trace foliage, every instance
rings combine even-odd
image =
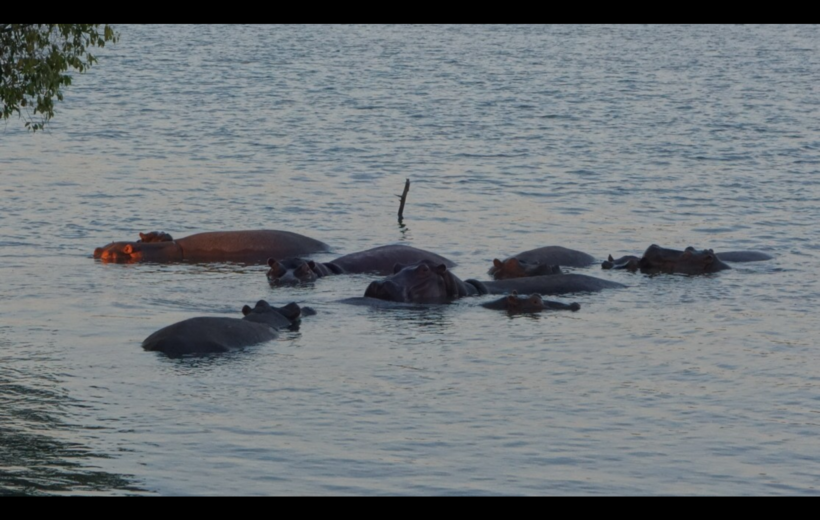
[[[70,68],[82,73],[98,60],[87,50],[93,47],[104,47],[106,42],[117,42],[118,36],[109,25],[95,24],[0,24],[0,100],[2,104],[2,119],[7,119],[14,113],[23,118],[22,108],[25,112],[26,126],[33,131],[42,130],[45,124],[54,114],[54,99],[63,100],[62,88],[71,85],[72,77],[65,72]],[[32,120],[38,115],[37,121]]]

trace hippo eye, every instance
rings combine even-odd
[[[277,261],[273,260],[274,261],[269,261],[270,268],[271,268],[269,272],[269,276],[280,277],[283,275],[285,270],[283,268]]]

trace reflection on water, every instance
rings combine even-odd
[[[84,494],[89,495],[100,493],[136,495],[148,493],[127,476],[103,471],[95,467],[95,461],[111,456],[98,452],[89,446],[71,439],[78,427],[66,423],[65,418],[71,416],[71,408],[83,406],[58,388],[57,383],[43,378],[37,379],[25,373],[8,368],[9,360],[0,358],[0,418],[0,495]],[[0,353],[9,348],[8,342],[0,342]]]

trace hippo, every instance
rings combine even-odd
[[[316,313],[311,308],[298,306],[295,302],[281,307],[273,307],[264,300],[259,300],[253,309],[246,305],[241,309],[245,318],[209,317],[196,317],[181,321],[156,331],[145,339],[142,344],[145,350],[162,352],[171,357],[179,357],[185,355],[219,353],[275,339],[278,335],[277,330],[298,327],[300,316]]]
[[[395,266],[394,274],[381,281],[374,281],[367,287],[364,296],[368,298],[407,303],[447,303],[462,297],[487,294],[487,290],[481,282],[472,280],[462,281],[449,270],[446,265],[428,261],[423,261],[412,265],[406,266],[399,264]]]
[[[319,278],[335,274],[355,274],[372,273],[386,276],[394,273],[394,265],[399,264],[413,264],[423,261],[431,262],[437,265],[442,264],[449,268],[455,267],[455,263],[448,259],[431,252],[405,245],[386,245],[346,255],[326,263],[315,262],[311,260],[296,257],[279,260],[268,258],[269,269],[267,277],[271,285],[295,284],[312,282]]]
[[[720,259],[711,249],[697,250],[691,246],[682,251],[664,248],[654,244],[649,246],[640,259],[633,256],[625,256],[615,261],[611,256],[601,267],[608,268],[623,268],[634,272],[639,269],[643,273],[653,274],[657,273],[680,274],[694,275],[712,273],[731,268]]]
[[[162,242],[169,242],[174,240],[171,235],[167,233],[160,231],[154,231],[147,233],[139,233],[140,238],[137,242],[145,243]]]
[[[478,282],[485,287],[489,294],[508,294],[514,291],[519,294],[537,293],[542,295],[553,294],[564,294],[582,292],[598,292],[604,289],[627,287],[625,285],[615,282],[581,274],[569,273],[568,274],[548,275]],[[471,283],[475,280],[466,280]]]
[[[493,264],[488,273],[496,280],[533,276],[540,276],[561,273],[559,266],[584,267],[595,263],[595,258],[586,253],[558,246],[548,246],[519,253],[503,261],[494,258]]]
[[[505,310],[508,314],[531,313],[539,312],[546,309],[567,310],[576,311],[580,309],[580,305],[575,302],[568,304],[553,301],[545,300],[539,294],[534,293],[529,296],[518,296],[517,291],[512,291],[511,293],[499,299],[480,304],[486,308],[500,310]]]
[[[140,262],[168,263],[173,262],[216,262],[229,261],[253,264],[264,264],[269,257],[288,257],[327,251],[330,247],[322,242],[293,232],[276,230],[246,230],[240,231],[205,232],[174,240],[167,233],[155,232],[140,235],[142,241],[132,242],[113,242],[94,251],[94,258],[107,262],[129,263]]]
[[[641,259],[639,257],[632,255],[626,255],[615,260],[610,253],[607,260],[602,263],[602,269],[625,269],[635,272],[638,268],[638,263]]]
[[[495,280],[499,280],[524,277],[558,274],[563,274],[559,265],[555,265],[534,263],[527,262],[516,257],[510,257],[502,262],[498,259],[493,260],[493,266],[488,272]]]
[[[727,252],[715,253],[716,257],[722,262],[731,262],[735,263],[761,261],[770,260],[774,258],[770,255],[762,252],[754,251],[731,251]],[[627,269],[635,272],[639,268],[638,264],[640,258],[633,255],[628,255],[615,259],[610,254],[607,259],[602,264],[602,269]],[[681,255],[685,251],[676,251]],[[671,252],[677,250],[667,250]],[[695,249],[690,247],[686,249]],[[727,266],[723,269],[731,267]]]

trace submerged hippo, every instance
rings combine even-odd
[[[496,280],[533,276],[540,276],[561,273],[559,266],[584,267],[595,263],[595,258],[586,253],[558,246],[548,246],[523,252],[501,261],[497,259],[493,259],[493,264],[488,273]]]
[[[367,287],[364,296],[388,301],[408,303],[446,303],[462,297],[487,294],[487,290],[482,283],[472,280],[462,281],[449,270],[446,265],[427,261],[423,261],[410,266],[396,265],[394,274],[381,281],[374,281]]]
[[[382,275],[388,275],[393,273],[395,264],[413,264],[424,261],[438,265],[442,264],[451,269],[456,264],[448,259],[431,252],[405,245],[386,245],[343,256],[326,263],[322,263],[296,257],[279,260],[272,258],[268,259],[269,270],[266,276],[272,285],[294,284],[311,282],[321,277],[336,274],[355,274],[372,273]]]
[[[279,335],[276,331],[297,326],[301,315],[316,314],[310,308],[301,308],[297,303],[291,303],[282,307],[273,307],[263,300],[259,300],[253,309],[246,305],[241,309],[245,318],[209,317],[194,317],[168,326],[153,333],[144,340],[142,345],[145,350],[162,352],[172,357],[194,354],[219,353],[275,339]]]
[[[749,262],[770,260],[774,258],[769,254],[757,251],[730,251],[726,252],[714,253],[717,258],[722,262],[731,262],[736,263]],[[627,269],[633,271],[637,270],[639,267],[638,263],[642,258],[632,255],[628,255],[615,259],[610,254],[607,260],[602,263],[602,268],[607,269]],[[684,251],[668,249],[669,252],[675,252],[682,255]],[[694,250],[694,248],[690,247],[686,250]],[[725,269],[730,267],[726,265]]]
[[[174,240],[167,233],[155,232],[141,235],[141,241],[133,242],[113,242],[94,251],[94,258],[107,262],[129,263],[138,262],[153,262],[162,263],[186,261],[191,262],[210,262],[229,261],[259,264],[265,263],[269,257],[285,257],[309,254],[328,250],[329,246],[322,242],[293,232],[276,230],[247,230],[241,231],[209,232],[196,234]]]
[[[607,262],[601,265],[605,268],[621,268],[633,271],[639,270],[643,273],[654,274],[654,273],[683,274],[694,275],[712,273],[732,268],[721,260],[711,249],[697,250],[691,246],[682,251],[664,248],[654,244],[649,246],[640,259],[633,256],[626,256],[616,260],[612,259],[611,254]]]
[[[540,312],[547,309],[578,311],[581,305],[575,302],[568,304],[553,301],[545,300],[539,294],[534,293],[529,296],[519,296],[515,290],[513,292],[499,299],[481,304],[485,308],[507,311],[509,314],[530,313]]]

